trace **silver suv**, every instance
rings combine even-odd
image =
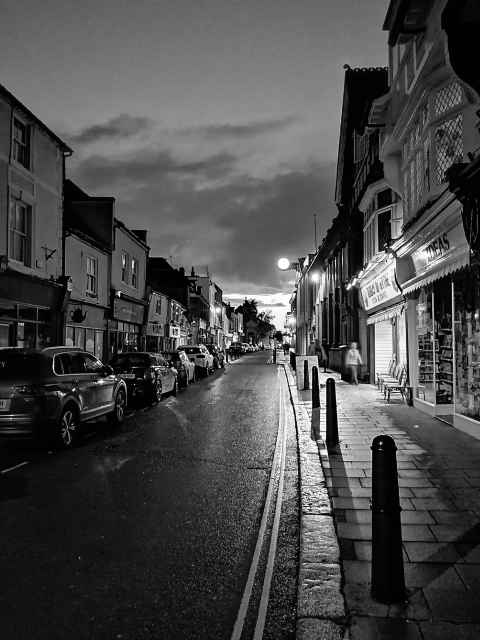
[[[36,437],[62,448],[70,448],[79,437],[82,423],[106,415],[114,425],[123,422],[127,396],[126,383],[113,373],[113,369],[103,364],[91,354],[74,347],[56,346],[38,350],[28,350],[16,348],[0,349],[0,437],[16,437],[25,436]]]

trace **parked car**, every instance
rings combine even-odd
[[[214,366],[214,361],[212,356],[204,344],[199,344],[197,345],[184,345],[177,347],[177,350],[185,352],[190,360],[195,364],[196,370],[201,375],[206,376],[213,372]]]
[[[243,342],[241,343],[244,353],[248,353],[252,351],[253,350],[251,345],[249,343]]]
[[[123,422],[127,398],[127,388],[125,382],[115,374],[110,366],[104,364],[91,354],[75,347],[57,346],[40,349],[5,348],[0,350],[0,437],[34,437],[61,448],[70,448],[79,438],[83,423],[106,415],[114,425]]]
[[[180,351],[170,352],[166,352],[163,354],[166,360],[176,369],[178,386],[184,388],[189,384],[195,382],[196,378],[195,366],[194,362],[190,361],[185,351],[181,350]]]
[[[213,357],[214,361],[214,368],[216,369],[224,367],[224,352],[217,346],[213,344],[206,344],[207,348]]]
[[[129,397],[132,402],[140,400],[149,404],[160,401],[162,396],[169,393],[175,396],[177,391],[177,372],[169,364],[165,357],[158,353],[140,352],[126,352],[117,354],[110,362],[114,372],[124,380],[127,386]]]
[[[240,342],[232,342],[229,348],[229,351],[232,356],[237,357],[241,356],[244,352],[243,348]]]

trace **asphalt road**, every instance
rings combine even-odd
[[[247,355],[161,404],[132,414],[117,432],[102,426],[72,451],[49,454],[33,450],[28,444],[0,444],[0,471],[28,460],[27,464],[0,475],[0,544],[1,548],[0,633],[1,640],[129,639],[229,639],[245,585],[261,519],[278,428],[280,376],[275,365],[267,364],[270,351]],[[294,637],[298,532],[297,452],[293,419],[288,415],[286,483],[271,599],[264,638],[286,639]],[[242,640],[251,637],[257,608],[251,605]],[[257,583],[253,594],[258,597],[261,588]]]

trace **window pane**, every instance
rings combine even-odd
[[[93,329],[87,329],[86,332],[86,337],[85,350],[89,352],[90,353],[94,353],[95,345],[95,333]]]

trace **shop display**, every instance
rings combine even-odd
[[[464,272],[456,275],[454,281],[455,303],[454,328],[455,336],[455,413],[480,421],[480,283],[477,272]]]

